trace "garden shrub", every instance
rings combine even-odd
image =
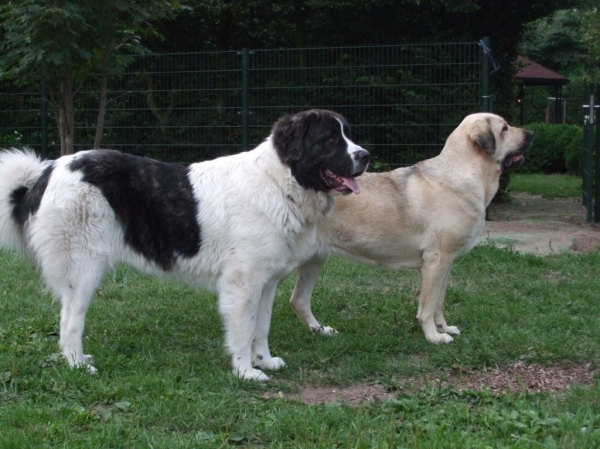
[[[573,125],[534,123],[523,127],[535,132],[533,143],[526,155],[526,163],[518,169],[520,173],[570,173],[576,175],[581,174],[582,166],[583,136],[583,131],[581,127]]]
[[[0,148],[16,147],[20,146],[22,137],[20,133],[16,131],[8,131],[0,134]]]
[[[503,202],[509,199],[510,195],[508,193],[508,187],[510,183],[511,177],[511,172],[506,172],[501,175],[499,181],[499,186],[498,190],[496,194],[492,200],[492,202],[498,203],[499,202]]]
[[[576,129],[573,132],[573,137],[565,149],[565,161],[567,173],[580,176],[583,174],[583,128],[576,126],[572,127]]]

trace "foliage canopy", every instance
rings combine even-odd
[[[6,77],[21,85],[36,85],[43,79],[48,83],[52,105],[55,110],[63,154],[73,152],[74,131],[73,106],[74,83],[79,82],[92,72],[118,73],[126,67],[133,54],[138,54],[146,50],[141,41],[142,36],[158,35],[155,28],[156,21],[172,18],[182,7],[177,0],[157,0],[145,1],[105,0],[98,2],[83,0],[14,0],[0,7],[0,29],[5,37],[0,43],[0,78]]]

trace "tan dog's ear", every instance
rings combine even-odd
[[[496,140],[490,124],[488,120],[479,119],[473,123],[469,131],[469,137],[473,143],[489,154],[494,154],[496,147]]]

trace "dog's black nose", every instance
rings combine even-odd
[[[367,150],[362,149],[355,152],[354,157],[355,161],[365,165],[369,163],[370,159],[370,154]]]

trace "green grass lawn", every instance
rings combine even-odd
[[[0,254],[0,448],[218,448],[235,446],[278,448],[600,448],[600,382],[554,394],[507,393],[496,397],[489,391],[459,391],[432,383],[411,391],[397,391],[400,379],[444,378],[456,365],[478,371],[513,362],[567,365],[584,362],[597,366],[600,355],[599,253],[538,257],[482,245],[458,261],[453,268],[446,306],[448,322],[463,330],[452,344],[435,346],[426,342],[417,321],[418,272],[375,269],[335,259],[329,261],[315,291],[314,309],[318,319],[342,332],[336,338],[313,337],[294,315],[287,303],[294,283],[290,277],[278,288],[270,339],[272,352],[289,363],[268,385],[238,381],[230,372],[229,360],[222,348],[222,335],[215,295],[142,276],[125,267],[108,276],[91,305],[84,339],[85,351],[94,355],[99,372],[95,377],[81,370],[70,370],[57,354],[59,308],[44,291],[39,277],[28,263],[12,255]],[[337,387],[371,383],[384,386],[395,398],[351,407],[340,403],[308,405],[293,397],[303,385]]]
[[[527,192],[532,194],[541,195],[542,197],[551,199],[556,198],[580,197],[582,194],[582,178],[569,175],[559,174],[552,175],[540,174],[526,174],[512,173],[508,188],[509,192]]]

